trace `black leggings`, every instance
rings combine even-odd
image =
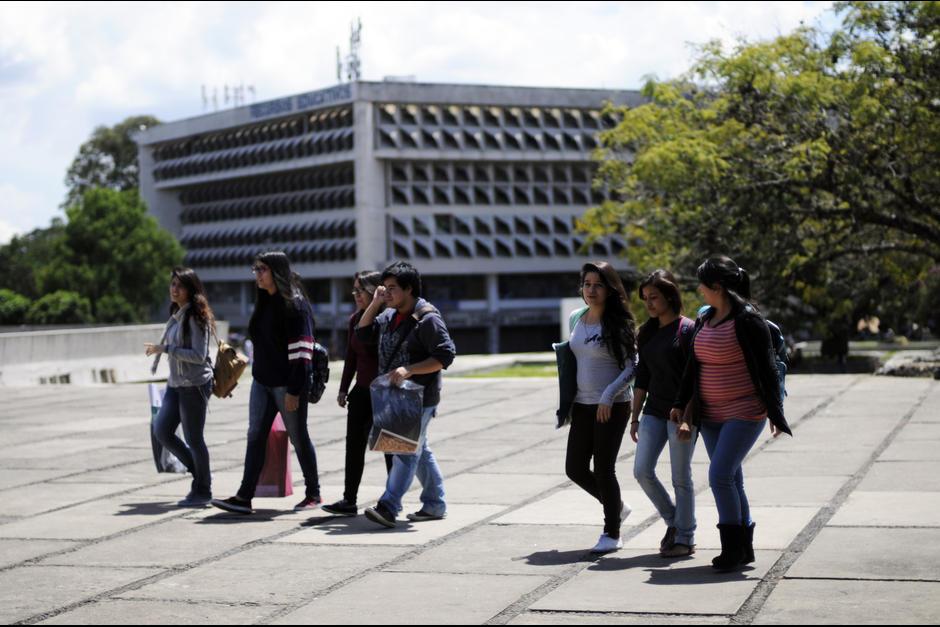
[[[347,401],[348,405],[345,460],[345,486],[344,499],[350,503],[357,503],[358,492],[364,470],[365,456],[368,445],[368,438],[373,425],[371,397],[368,388],[356,386],[348,394]],[[392,468],[392,455],[385,455],[385,461],[387,472]]]
[[[570,479],[601,502],[604,508],[605,523],[604,532],[613,538],[619,538],[620,532],[622,502],[620,488],[616,475],[616,462],[630,416],[630,403],[615,403],[612,408],[610,420],[603,424],[596,421],[597,405],[574,404],[568,441],[566,461],[566,473]],[[594,470],[590,466],[592,456],[594,461]]]

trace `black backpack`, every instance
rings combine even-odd
[[[314,342],[313,353],[309,378],[308,383],[308,402],[315,405],[322,397],[329,379],[329,351],[319,343]]]

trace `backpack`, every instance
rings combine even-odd
[[[329,379],[329,352],[325,347],[314,341],[312,360],[308,384],[308,402],[315,405],[322,397]]]
[[[214,395],[220,398],[227,398],[232,396],[232,392],[237,385],[241,376],[249,363],[249,358],[237,352],[235,348],[228,344],[221,341],[216,334],[216,339],[218,343],[218,351],[213,369],[213,376],[214,380],[213,389]]]
[[[774,359],[777,370],[779,385],[782,399],[788,395],[785,386],[785,379],[788,372],[789,360],[786,341],[780,328],[777,324],[770,320],[765,318],[765,322],[769,330],[774,351]],[[700,317],[706,313],[711,307],[706,305],[699,309],[698,316]]]

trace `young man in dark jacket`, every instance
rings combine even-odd
[[[453,362],[456,351],[440,312],[421,297],[421,284],[419,272],[408,263],[398,262],[388,267],[382,274],[382,285],[377,289],[372,302],[361,318],[356,333],[360,341],[378,343],[379,375],[389,374],[393,384],[399,385],[407,378],[424,387],[422,423],[422,449],[418,455],[395,455],[384,493],[375,507],[366,509],[365,514],[372,521],[389,528],[394,527],[396,516],[402,511],[402,498],[410,488],[416,474],[423,485],[421,510],[407,517],[414,522],[440,519],[447,515],[442,474],[427,442],[427,427],[439,404],[442,376],[441,372]],[[384,312],[377,315],[383,303],[388,307]]]

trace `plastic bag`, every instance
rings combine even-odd
[[[160,410],[166,389],[155,384],[149,384],[148,389],[151,408],[151,421],[150,434],[154,460],[158,473],[186,473],[187,469],[183,463],[160,443],[155,434],[155,421]],[[181,426],[177,426],[176,437],[182,438]]]
[[[291,468],[289,449],[289,436],[280,413],[278,413],[273,423],[267,440],[265,462],[256,488],[255,497],[285,497],[293,494]]]
[[[388,374],[376,378],[370,386],[373,411],[373,425],[369,440],[370,450],[398,455],[417,455],[421,451],[423,438],[422,425],[424,386],[405,379],[400,386],[392,385]]]

